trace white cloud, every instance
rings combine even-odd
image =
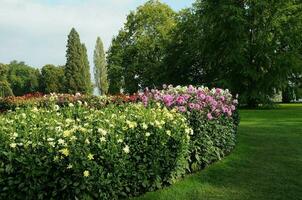
[[[108,48],[113,36],[117,34],[119,29],[122,27],[128,13],[139,5],[143,4],[147,0],[0,0],[0,62],[7,63],[13,60],[24,61],[31,66],[40,67],[48,63],[59,65],[65,64],[65,56],[67,36],[72,27],[76,28],[80,35],[81,39],[86,45],[91,67],[92,65],[92,58],[96,37],[100,36],[104,43],[106,49]],[[164,0],[178,8],[186,3],[190,4],[192,0],[181,1]]]
[[[0,62],[9,62],[14,59],[21,60],[31,65],[40,67],[47,63],[60,64],[65,64],[65,56],[67,36],[71,28],[74,26],[81,36],[81,41],[85,43],[87,47],[90,60],[93,53],[94,45],[97,36],[100,36],[104,42],[106,49],[110,44],[113,35],[116,35],[122,26],[126,16],[133,5],[134,0],[119,0],[107,1],[99,0],[85,1],[81,3],[51,4],[41,3],[41,1],[27,0],[0,0]]]

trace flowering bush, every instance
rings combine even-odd
[[[191,85],[187,87],[183,87],[179,86],[175,87],[171,86],[164,86],[164,90],[156,90],[152,89],[150,92],[147,88],[144,93],[140,93],[139,96],[140,100],[147,106],[149,103],[158,102],[163,103],[166,107],[171,108],[175,108],[181,112],[199,111],[205,114],[208,119],[211,120],[215,118],[219,118],[222,114],[226,116],[231,117],[236,108],[238,101],[237,99],[233,98],[232,94],[228,90],[224,90],[219,88],[210,89],[206,87],[195,87]]]
[[[139,94],[139,100],[146,106],[152,106],[157,103],[163,104],[165,106],[170,109],[175,109],[184,114],[188,121],[194,132],[190,141],[190,151],[191,153],[189,162],[191,171],[199,169],[217,160],[219,160],[227,154],[234,148],[236,139],[236,132],[239,121],[239,116],[236,107],[238,103],[237,99],[233,97],[229,91],[217,88],[211,89],[204,87],[192,87],[194,86],[182,87],[164,86],[164,90],[150,90],[146,89],[145,92]]]
[[[175,180],[182,175],[187,167],[189,136],[192,132],[183,116],[175,111],[164,108],[146,108],[140,104],[136,104],[120,106],[109,106],[101,110],[90,108],[80,103],[69,103],[69,106],[61,107],[57,105],[49,105],[47,109],[34,107],[18,109],[14,112],[10,111],[0,116],[0,199],[116,199],[135,195],[158,188]]]
[[[14,110],[17,108],[19,108],[46,107],[55,103],[61,106],[65,106],[69,104],[70,103],[75,103],[79,101],[83,102],[91,107],[97,108],[101,108],[105,106],[111,102],[113,97],[102,96],[100,97],[88,95],[82,95],[78,93],[74,95],[68,94],[57,94],[53,93],[53,94],[44,95],[41,93],[32,93],[34,94],[29,94],[22,96],[14,97],[12,96],[0,99],[0,110],[5,111],[10,110]]]

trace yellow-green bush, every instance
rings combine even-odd
[[[0,116],[0,199],[116,199],[136,195],[159,188],[174,181],[182,175],[188,167],[189,145],[189,135],[191,131],[184,117],[173,110],[169,111],[165,108],[146,108],[139,104],[133,104],[121,106],[109,106],[101,110],[91,109],[79,104],[70,104],[69,107],[61,108],[55,105],[51,108],[45,109],[30,108],[18,109],[14,112],[10,112]]]

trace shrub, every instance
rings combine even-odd
[[[139,104],[133,104],[121,106],[109,106],[101,110],[92,109],[79,104],[70,103],[68,107],[60,107],[56,105],[46,109],[30,108],[18,109],[14,112],[8,112],[0,117],[0,199],[114,199],[137,195],[141,193],[159,188],[174,181],[184,173],[187,166],[189,138],[190,129],[184,117],[173,110],[169,111],[165,108],[146,108]]]
[[[201,112],[193,111],[191,113],[187,114],[187,118],[190,125],[194,131],[194,133],[191,137],[190,146],[190,153],[191,151],[190,160],[190,167],[191,171],[195,171],[200,169],[213,162],[221,159],[230,152],[235,147],[236,137],[236,126],[232,118],[228,118],[224,116],[222,116],[213,120],[207,120]]]
[[[189,162],[191,170],[199,169],[215,161],[219,160],[231,151],[235,146],[237,126],[239,125],[239,114],[236,108],[238,102],[228,90],[219,89],[219,88],[210,89],[206,87],[199,87],[199,88],[191,86],[187,87],[182,87],[164,86],[164,90],[150,90],[146,89],[145,92],[139,94],[139,100],[146,106],[152,106],[157,103],[161,103],[170,109],[176,109],[186,117],[194,133],[191,138],[190,145],[190,151],[191,153]]]

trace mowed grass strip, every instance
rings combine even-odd
[[[226,158],[212,165],[198,173],[190,175],[177,183],[167,188],[154,192],[148,193],[134,200],[222,200],[243,200],[247,199],[256,200],[302,200],[302,104],[281,104],[278,109],[268,110],[241,110],[241,123],[239,128],[238,143],[233,153]]]

